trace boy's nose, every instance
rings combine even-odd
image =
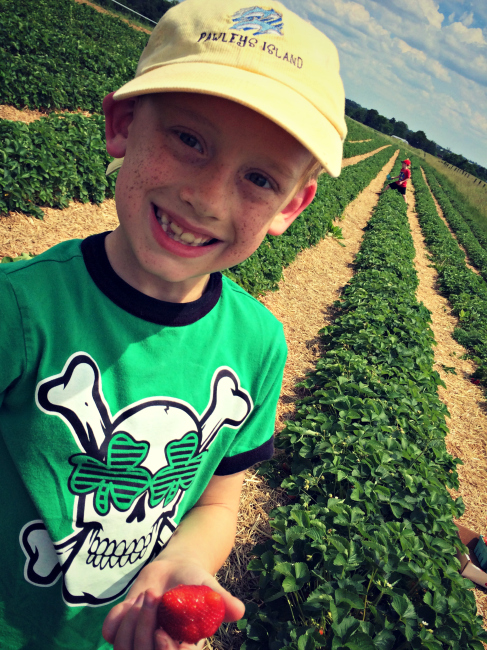
[[[198,170],[184,184],[180,190],[180,199],[192,207],[197,216],[205,218],[221,219],[224,213],[225,205],[228,209],[229,193],[229,170],[223,166],[208,166],[208,168]]]

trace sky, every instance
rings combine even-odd
[[[423,130],[429,139],[487,168],[487,0],[446,0],[438,3],[431,0],[281,0],[283,4],[324,32],[334,43],[338,50],[346,97],[367,108],[375,108],[382,115],[404,121],[412,131]]]

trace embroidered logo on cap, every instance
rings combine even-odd
[[[273,9],[266,9],[256,6],[243,9],[236,12],[232,17],[233,25],[233,29],[238,30],[256,30],[253,35],[270,34],[282,35],[283,22],[282,15],[277,12]]]

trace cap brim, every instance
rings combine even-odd
[[[115,92],[114,99],[119,100],[139,95],[160,92],[191,92],[215,95],[244,105],[260,113],[280,126],[292,135],[312,153],[331,176],[336,177],[340,175],[343,149],[342,139],[336,128],[313,104],[294,89],[271,78],[234,67],[206,62],[180,62],[157,67],[133,79]],[[114,164],[113,172],[119,168],[114,160],[106,171]]]

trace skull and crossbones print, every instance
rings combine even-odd
[[[148,398],[133,403],[113,416],[103,393],[100,371],[95,361],[87,353],[79,352],[69,358],[60,374],[38,383],[36,394],[37,406],[46,414],[59,416],[66,424],[81,451],[67,459],[72,468],[67,487],[74,496],[72,524],[73,533],[53,543],[42,520],[29,521],[21,530],[20,543],[26,557],[24,576],[33,585],[50,586],[63,577],[63,599],[70,605],[101,605],[115,600],[129,588],[142,568],[160,552],[176,527],[175,520],[184,493],[189,488],[204,457],[222,427],[237,428],[243,424],[253,407],[250,395],[242,388],[235,372],[227,367],[218,367],[212,378],[208,405],[201,416],[187,402],[167,397]]]

